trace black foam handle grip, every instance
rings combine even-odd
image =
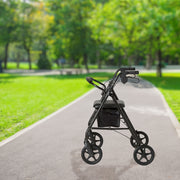
[[[139,71],[134,71],[130,70],[132,71],[126,71],[126,74],[139,74]]]
[[[124,68],[120,68],[120,70],[135,70],[135,68],[133,67],[122,67]]]
[[[139,74],[139,71],[133,71],[133,74]]]
[[[91,84],[92,84],[93,78],[89,77],[86,77],[86,80]]]
[[[134,67],[131,67],[127,68],[127,70],[135,70],[135,68]]]
[[[135,71],[135,74],[139,74],[139,71]]]

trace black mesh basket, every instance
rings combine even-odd
[[[103,108],[100,112],[97,118],[98,127],[108,127],[110,126],[115,127],[119,127],[120,125],[120,114],[118,110],[119,109],[114,108]]]

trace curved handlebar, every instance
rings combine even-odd
[[[86,77],[86,80],[91,84],[104,92],[110,88],[113,88],[115,85],[118,79],[121,78],[121,82],[125,84],[128,80],[128,78],[137,79],[136,76],[138,73],[139,75],[139,71],[136,71],[134,67],[122,67],[124,68],[119,68],[115,73],[113,77],[109,82],[109,84],[106,88],[105,84],[102,83],[97,80],[92,78],[93,77]],[[97,83],[101,85],[103,87],[101,87],[94,83]],[[127,76],[129,75],[135,75],[133,76]],[[138,81],[139,83],[139,78]]]
[[[135,68],[133,67],[122,67],[118,69],[115,73],[113,78],[117,76],[117,74],[121,72],[122,73],[126,71],[135,71]]]
[[[102,90],[103,91],[107,90],[106,89],[106,88],[105,84],[104,84],[97,80],[92,78],[93,77],[86,77],[86,79],[89,83],[98,88]],[[95,82],[99,84],[103,86],[103,88],[95,84],[94,83]],[[94,81],[94,82],[93,82],[93,81]]]
[[[139,71],[135,71],[135,68],[133,67],[121,67],[123,68],[119,68],[115,73],[113,77],[113,78],[116,82],[119,77],[121,78],[121,82],[125,84],[128,80],[128,77],[125,75],[134,75],[139,74]]]

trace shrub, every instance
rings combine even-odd
[[[39,69],[51,69],[51,64],[47,57],[43,52],[40,56],[39,61],[38,59],[37,65]]]

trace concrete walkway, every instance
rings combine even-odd
[[[118,83],[115,89],[120,99],[124,100],[126,105],[125,109],[136,129],[147,133],[150,140],[149,145],[152,146],[156,154],[155,160],[148,166],[141,166],[135,163],[133,156],[134,149],[131,146],[129,140],[113,131],[99,131],[102,135],[104,139],[104,143],[102,147],[103,153],[103,159],[96,165],[92,166],[83,162],[80,156],[81,150],[83,146],[84,133],[87,127],[88,120],[93,110],[92,105],[94,100],[99,99],[100,95],[99,90],[94,90],[83,98],[79,100],[53,116],[49,120],[45,121],[12,141],[0,147],[0,179],[3,180],[133,180],[180,180],[180,140],[166,110],[162,100],[156,90],[146,81],[142,81],[138,84],[132,84],[128,83],[125,85]]]
[[[64,74],[62,75],[79,74],[83,74],[87,73],[86,69],[75,69],[65,68],[67,69],[55,70],[28,70],[16,69],[4,70],[4,73],[15,73],[28,76],[34,76],[51,75],[57,75]],[[180,66],[168,66],[167,68],[163,68],[162,71],[163,72],[180,72]],[[90,74],[91,73],[98,72],[106,72],[113,73],[117,70],[115,69],[89,69]],[[137,66],[136,69],[139,70],[140,73],[149,73],[156,72],[156,69],[147,70],[142,66]]]

